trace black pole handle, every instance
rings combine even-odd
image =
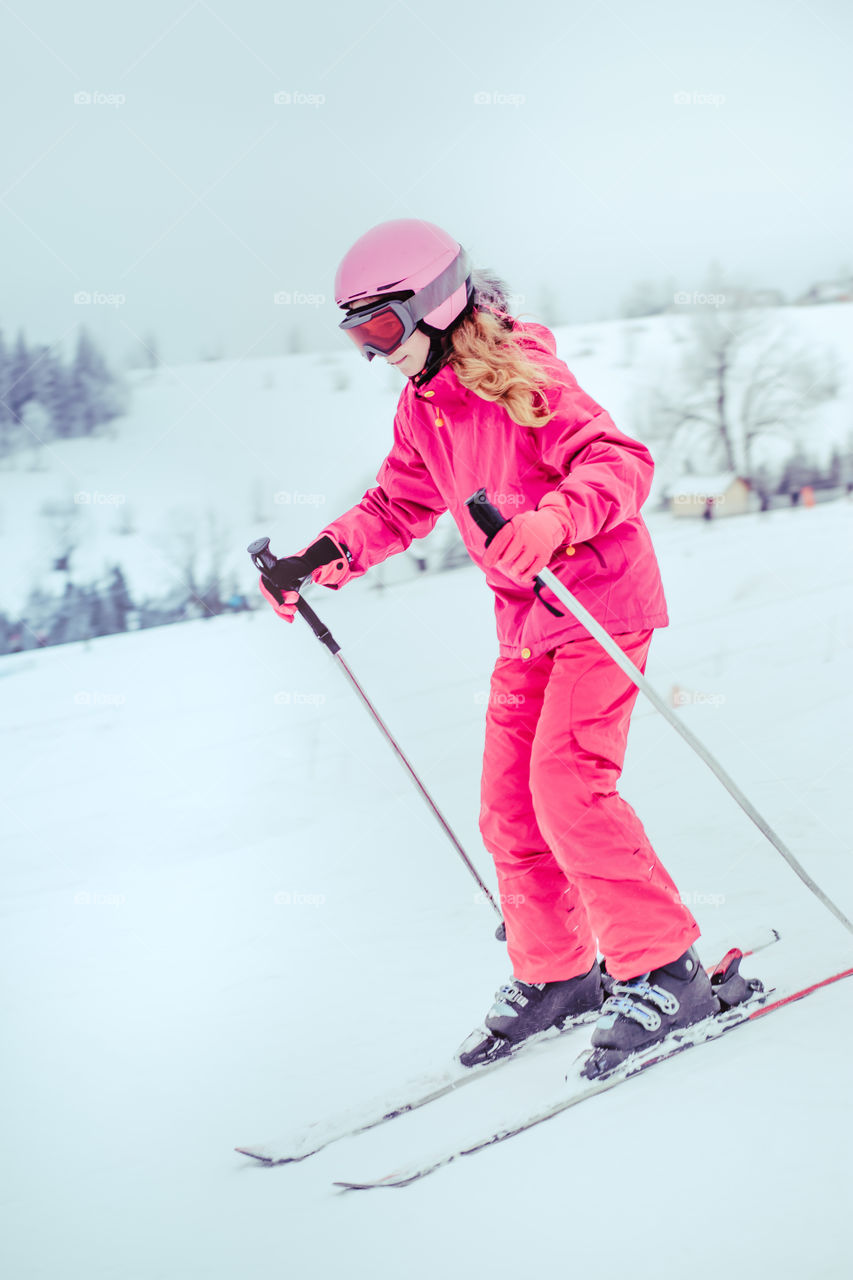
[[[476,524],[486,536],[486,545],[488,546],[492,539],[508,521],[488,499],[486,488],[480,488],[467,500],[465,504]]]
[[[465,504],[478,527],[486,534],[486,548],[498,532],[508,521],[488,499],[486,488],[480,488],[467,500]],[[541,593],[545,585],[538,575],[534,580],[534,591],[539,600],[554,616],[563,617],[563,613],[543,598]]]
[[[296,557],[280,560],[269,550],[270,539],[266,537],[252,542],[247,549],[252,561],[265,577],[269,588],[281,597],[284,590],[298,590],[315,567],[330,562],[328,556],[317,564],[310,563],[316,557],[306,553],[306,557]],[[340,651],[340,645],[336,642],[329,629],[300,595],[297,605],[297,610],[311,628],[316,637],[334,655]],[[283,585],[267,576],[273,571],[284,566],[284,573],[276,576],[283,577],[288,585]],[[337,556],[338,550],[330,538],[324,538],[314,547],[320,547],[326,541]],[[320,555],[324,554],[329,548],[321,548]]]
[[[263,573],[275,567],[277,559],[269,549],[270,541],[269,537],[264,537],[250,543],[247,550],[256,567]]]

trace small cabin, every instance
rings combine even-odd
[[[710,476],[691,475],[683,477],[672,486],[670,494],[670,511],[675,516],[707,519],[746,513],[750,508],[750,487],[747,481],[733,472]]]

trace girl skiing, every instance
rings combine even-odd
[[[644,670],[653,630],[669,622],[657,561],[640,509],[649,492],[654,464],[646,448],[617,429],[607,413],[584,392],[557,353],[550,330],[509,316],[502,282],[472,269],[466,251],[441,228],[417,219],[380,223],[355,242],[338,267],[334,297],[346,314],[340,326],[370,361],[379,354],[406,378],[394,420],[394,440],[373,489],[320,533],[333,541],[337,554],[312,577],[336,589],[429,532],[441,514],[450,510],[470,554],[494,592],[499,651],[491,681],[482,772],[480,830],[495,864],[513,973],[485,1018],[486,1032],[473,1032],[459,1053],[466,1066],[498,1056],[533,1034],[601,1009],[592,1044],[619,1058],[717,1010],[718,1004],[692,945],[700,932],[632,809],[617,791],[636,688],[581,625],[533,587],[536,574],[547,565]],[[481,486],[510,519],[486,545],[464,502]],[[298,594],[277,589],[274,570],[261,578],[261,589],[281,617],[293,621]]]

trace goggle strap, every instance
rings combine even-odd
[[[443,302],[450,298],[459,287],[466,282],[471,270],[469,256],[464,248],[460,248],[459,255],[437,277],[404,303],[415,320],[421,320]]]

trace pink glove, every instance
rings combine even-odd
[[[292,623],[296,613],[299,594],[296,590],[283,592],[283,598],[281,602],[267,589],[263,575],[259,579],[259,584],[262,595],[268,600],[277,614],[286,621]]]
[[[274,568],[268,578],[262,575],[259,582],[261,592],[272,606],[277,614],[288,622],[292,622],[296,613],[299,594],[296,590],[283,590],[277,586]],[[352,576],[349,566],[349,557],[344,547],[332,539],[333,546],[340,556],[314,570],[311,574],[312,580],[319,584],[335,588]],[[301,557],[317,544],[313,543],[298,553],[298,557],[292,557],[288,564]],[[274,593],[277,589],[283,596],[283,600],[279,601]],[[285,581],[293,581],[288,576]]]
[[[484,568],[495,568],[520,585],[530,585],[540,570],[548,565],[555,551],[573,535],[575,526],[565,496],[555,491],[544,496],[536,510],[523,512],[511,518],[492,539],[483,556]]]

